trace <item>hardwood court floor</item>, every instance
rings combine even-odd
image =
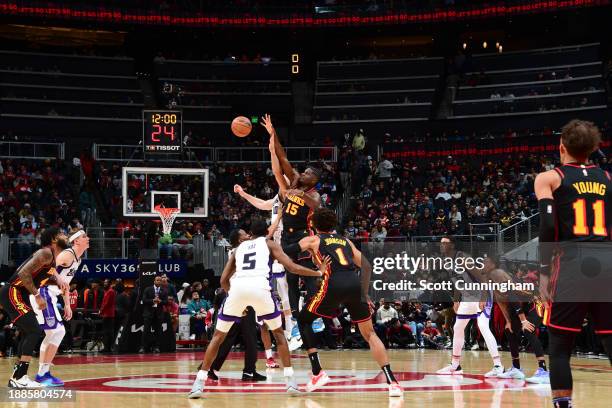
[[[186,395],[191,386],[195,369],[202,356],[201,352],[151,355],[85,356],[76,355],[58,357],[52,373],[66,381],[66,387],[77,391],[77,402],[67,403],[0,403],[2,407],[96,408],[117,407],[137,408],[144,407],[181,407],[248,408],[265,407],[300,408],[433,407],[468,408],[551,407],[550,390],[548,386],[530,385],[514,380],[483,379],[482,374],[491,368],[491,359],[486,351],[464,352],[463,368],[466,374],[462,376],[436,376],[435,371],[449,362],[450,351],[414,350],[390,350],[391,365],[405,389],[404,399],[388,399],[383,376],[367,351],[340,351],[321,351],[320,356],[323,366],[333,379],[323,390],[297,397],[286,397],[281,369],[268,370],[269,382],[252,384],[240,381],[242,366],[242,353],[232,353],[221,374],[222,381],[208,385],[205,400],[187,400]],[[612,370],[607,360],[573,358],[575,392],[574,399],[576,406],[595,408],[612,407]],[[300,385],[305,385],[309,364],[303,351],[293,355],[293,362]],[[521,354],[522,362],[526,373],[531,376],[536,366],[533,354]],[[1,359],[0,364],[0,381],[8,378],[13,364],[12,359]],[[38,363],[35,359],[29,373],[34,376]],[[261,373],[265,373],[263,359],[257,363]],[[502,353],[503,362],[509,364],[509,353]]]

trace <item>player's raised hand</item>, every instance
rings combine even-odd
[[[266,129],[269,134],[272,135],[275,133],[273,124],[272,123],[271,117],[269,114],[265,114],[261,119],[261,123]]]
[[[237,193],[241,195],[244,191],[242,187],[238,184],[235,184],[233,189],[235,193]]]

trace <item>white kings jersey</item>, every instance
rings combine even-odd
[[[271,213],[271,217],[270,221],[272,225],[278,216],[279,216],[282,205],[278,193],[274,198]],[[278,226],[273,235],[273,239],[276,243],[280,244],[283,227],[282,221],[281,219]]]
[[[61,265],[56,266],[56,270],[58,274],[63,280],[69,284],[73,278],[77,271],[80,265],[82,260],[77,257],[76,254],[72,248],[70,248],[63,251],[62,252],[66,251],[70,253],[73,257],[72,265],[67,266],[59,266]]]
[[[76,254],[72,248],[68,248],[61,252],[69,252],[73,257],[72,263],[68,266],[64,266],[58,265],[55,268],[57,273],[65,282],[69,284],[78,270],[82,260],[77,257]],[[61,293],[59,287],[55,285],[51,285],[49,288],[49,292],[58,297]]]
[[[270,282],[272,258],[266,241],[266,237],[260,237],[253,240],[245,241],[240,244],[236,249],[235,254],[236,270],[232,278],[232,284],[243,285],[248,285],[254,288],[262,288],[271,290]]]

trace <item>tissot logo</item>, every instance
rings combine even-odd
[[[148,145],[146,150],[153,151],[179,151],[181,146],[158,145]]]

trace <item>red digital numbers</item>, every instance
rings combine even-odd
[[[156,124],[152,125],[151,141],[154,142],[159,143],[162,141],[159,137],[163,131],[163,135],[169,137],[170,141],[174,141],[176,136],[175,135],[175,130],[174,126],[163,126]]]
[[[166,136],[170,136],[170,140],[173,141],[174,141],[175,137],[174,126],[164,126],[164,130],[163,128],[164,133]],[[168,130],[169,128],[169,132]]]
[[[153,128],[153,132],[151,134],[151,141],[160,143],[162,141],[157,136],[161,134],[162,129],[161,125],[154,124],[152,127]]]

